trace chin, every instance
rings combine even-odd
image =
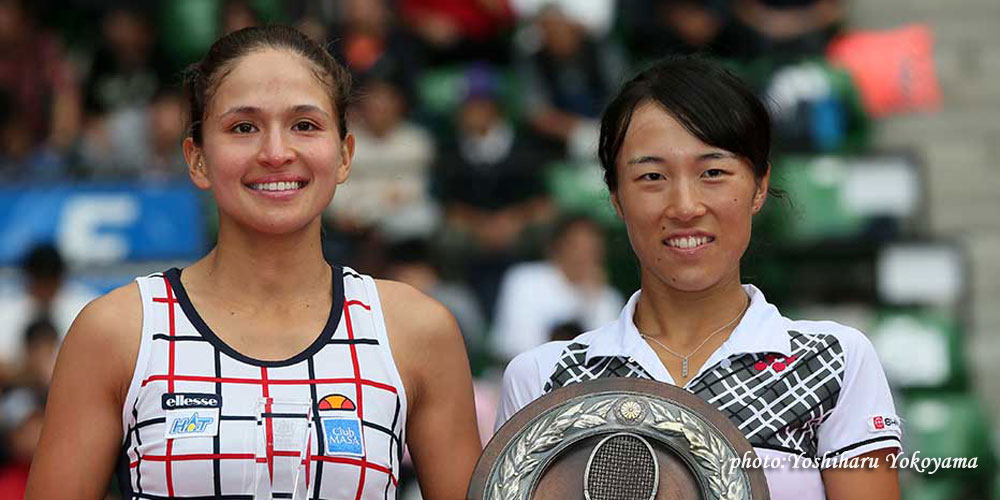
[[[670,272],[659,274],[659,280],[672,289],[683,292],[689,292],[693,293],[708,290],[717,285],[722,281],[722,277],[709,274],[699,270],[691,270],[679,272]]]
[[[290,217],[275,217],[271,218],[260,218],[249,221],[245,221],[245,225],[254,231],[260,233],[274,236],[293,233],[306,229],[318,218]]]

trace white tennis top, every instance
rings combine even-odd
[[[224,343],[203,321],[183,289],[178,268],[137,279],[143,306],[142,336],[137,363],[123,410],[123,442],[118,477],[124,499],[159,499],[163,498],[214,499],[289,498],[298,484],[301,498],[373,500],[395,498],[405,429],[406,395],[390,350],[375,281],[346,268],[333,267],[332,307],[325,327],[307,349],[286,361],[264,361],[245,356]]]
[[[719,409],[743,432],[762,460],[772,500],[811,500],[826,499],[820,471],[836,459],[846,459],[884,448],[901,448],[901,431],[886,378],[870,341],[857,330],[829,321],[794,321],[781,315],[756,287],[743,286],[751,301],[749,308],[728,340],[710,356],[700,371],[683,387]],[[632,318],[641,292],[635,292],[616,321],[567,341],[548,343],[515,357],[505,370],[497,427],[533,400],[559,387],[582,381],[614,376],[639,377],[674,384],[673,378],[637,330]]]

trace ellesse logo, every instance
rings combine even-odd
[[[162,395],[162,408],[168,410],[188,408],[221,408],[221,396],[215,394],[205,393],[168,393]]]

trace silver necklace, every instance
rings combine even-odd
[[[655,343],[667,352],[682,360],[682,377],[686,379],[688,375],[688,362],[689,358],[699,351],[711,338],[720,333],[730,326],[742,317],[749,307],[750,303],[749,297],[747,297],[747,303],[743,310],[738,315],[722,326],[707,336],[695,349],[685,356],[674,351],[655,338],[641,333],[640,336]]]

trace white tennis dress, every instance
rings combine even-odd
[[[301,353],[284,361],[262,361],[240,354],[214,334],[195,310],[180,281],[181,270],[175,269],[137,279],[142,299],[143,315],[142,337],[136,366],[123,409],[123,441],[118,478],[124,499],[190,498],[219,499],[292,498],[294,488],[301,490],[296,498],[373,500],[395,498],[405,425],[406,397],[388,342],[375,281],[346,268],[333,267],[333,303],[327,324],[315,341]]]

